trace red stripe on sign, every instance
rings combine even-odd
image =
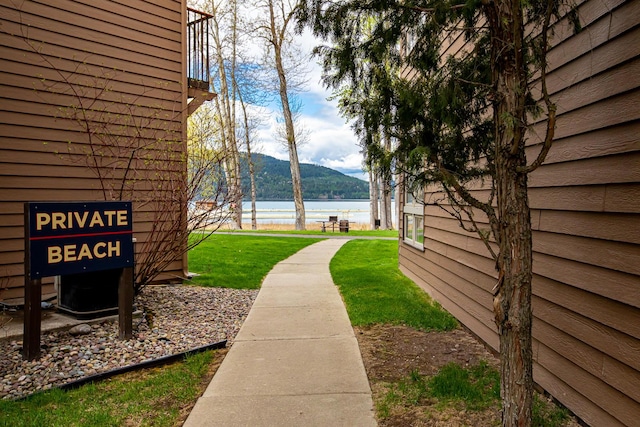
[[[30,237],[29,241],[42,240],[61,239],[86,237],[103,236],[115,235],[134,234],[129,230],[127,231],[106,232],[98,233],[74,234],[66,235],[52,236]]]

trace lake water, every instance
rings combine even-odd
[[[351,222],[368,224],[370,221],[370,210],[369,199],[364,200],[309,200],[304,202],[305,208],[306,222],[310,223],[323,220],[328,220],[329,216],[338,216],[339,221],[345,219]],[[290,224],[295,224],[295,206],[293,201],[257,201],[256,205],[257,223]],[[243,223],[251,223],[251,202],[247,201],[243,203]],[[392,200],[393,219],[395,224],[395,206]]]

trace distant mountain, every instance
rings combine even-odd
[[[316,165],[301,163],[300,168],[302,183],[303,198],[308,200],[315,199],[369,199],[369,188],[368,183],[357,178],[348,176],[332,169]],[[293,194],[289,163],[266,155],[251,153],[255,168],[255,175],[258,200],[293,200]],[[245,198],[250,198],[250,183],[245,153],[243,160],[242,171],[243,169],[242,182]]]

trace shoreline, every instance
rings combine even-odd
[[[291,223],[275,223],[257,222],[257,230],[268,231],[295,231],[295,224]],[[353,222],[349,221],[349,230],[368,231],[372,230],[370,224],[359,222]],[[320,231],[322,227],[321,221],[305,222],[305,231]],[[228,223],[221,226],[218,230],[223,231],[230,231],[237,230],[230,224]],[[251,232],[252,228],[251,222],[242,222],[242,230]],[[330,230],[332,226],[325,220],[325,227]],[[337,223],[335,227],[337,234],[339,231],[339,226]]]

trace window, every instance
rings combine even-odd
[[[424,196],[424,192],[422,188],[412,189],[411,186],[405,186],[404,191],[403,220],[404,225],[403,240],[405,243],[420,249],[424,249],[424,206],[423,202]]]

